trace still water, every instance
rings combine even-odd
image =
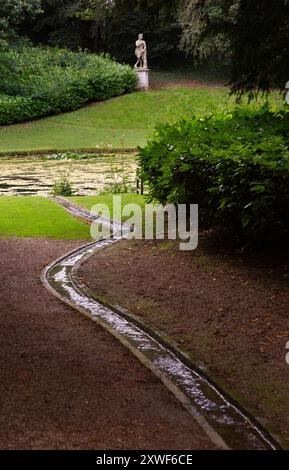
[[[107,185],[115,183],[121,183],[125,177],[126,183],[135,187],[136,181],[136,168],[137,170],[136,157],[133,155],[101,155],[95,156],[88,160],[48,160],[42,157],[9,158],[3,157],[0,158],[0,195],[49,195],[55,182],[65,177],[69,179],[75,192],[80,195],[93,195],[103,190]]]

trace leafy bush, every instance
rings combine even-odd
[[[118,156],[118,161],[114,163],[110,161],[110,170],[108,175],[105,179],[105,187],[100,193],[101,195],[110,194],[127,194],[135,192],[135,189],[131,183],[131,175],[129,170],[127,169],[124,155]]]
[[[52,195],[55,196],[60,196],[69,197],[73,195],[73,191],[71,181],[66,177],[63,178],[55,182],[52,189]]]
[[[160,125],[145,149],[140,149],[140,171],[142,179],[149,184],[149,198],[163,203],[199,203],[201,223],[207,227],[218,227],[228,231],[231,235],[240,241],[250,243],[280,241],[289,235],[289,113],[285,111],[273,112],[265,106],[258,110],[237,109],[234,113],[211,116],[178,122],[172,125]]]
[[[0,125],[4,125],[77,109],[87,102],[105,100],[134,90],[136,82],[136,77],[134,72],[129,66],[121,65],[106,57],[80,52],[76,53],[61,49],[49,48],[34,48],[24,47],[21,51],[11,50],[0,53]]]

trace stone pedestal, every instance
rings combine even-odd
[[[136,68],[135,70],[137,74],[138,78],[137,89],[141,90],[145,90],[149,89],[149,74],[150,70],[146,68]]]

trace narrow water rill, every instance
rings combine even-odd
[[[114,239],[110,238],[90,244],[64,256],[47,267],[43,274],[43,281],[46,287],[56,296],[102,326],[117,338],[147,367],[156,374],[192,415],[217,447],[224,449],[279,449],[278,445],[266,430],[251,416],[210,380],[205,373],[189,361],[187,357],[168,343],[159,332],[152,330],[143,324],[141,319],[137,319],[120,308],[112,308],[101,303],[87,288],[77,281],[76,272],[81,263],[100,250],[122,239]],[[96,216],[58,197],[58,202],[74,215],[88,222],[95,220]]]

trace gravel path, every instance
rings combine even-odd
[[[0,349],[0,449],[209,449],[214,448],[198,426],[156,378],[147,370],[111,336],[93,323],[50,295],[42,285],[39,277],[42,270],[50,262],[81,243],[23,239],[0,240],[1,257],[0,280]]]
[[[125,307],[174,339],[178,345],[207,366],[212,374],[230,391],[234,391],[239,401],[256,416],[261,417],[271,432],[282,437],[284,447],[288,448],[289,436],[289,401],[288,388],[289,368],[285,361],[286,343],[289,339],[288,312],[289,293],[288,286],[289,260],[285,255],[254,254],[243,255],[234,253],[228,249],[214,248],[207,237],[202,235],[197,253],[180,252],[178,243],[149,241],[123,241],[102,251],[82,265],[78,275],[83,282],[105,299]],[[101,270],[101,276],[94,275]]]

